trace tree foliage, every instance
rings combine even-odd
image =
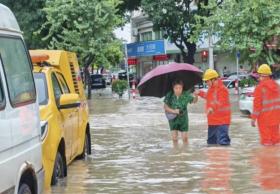
[[[44,48],[48,45],[45,43],[41,41],[42,36],[40,36],[45,34],[45,31],[42,31],[42,35],[34,33],[35,32],[39,30],[41,26],[46,20],[46,16],[42,9],[45,5],[46,0],[22,0],[18,1],[12,0],[1,0],[1,4],[2,3],[10,8],[14,13],[19,23],[21,29],[24,33],[25,40],[27,44],[28,47],[32,49],[40,48]]]
[[[121,15],[123,15],[127,12],[131,11],[136,10],[140,7],[141,3],[141,0],[121,0],[123,1],[119,4],[118,9],[119,11],[117,12]]]
[[[121,17],[117,15],[117,6],[120,4],[119,0],[47,0],[45,9],[47,20],[42,27],[41,30],[48,30],[48,34],[43,40],[49,43],[49,48],[56,49],[62,49],[76,52],[78,54],[80,62],[85,68],[85,76],[89,85],[92,83],[89,75],[88,67],[93,64],[105,62],[110,60],[107,56],[109,48],[116,48],[116,42],[114,36],[112,36],[113,29],[122,23]],[[91,90],[88,86],[88,96],[90,99]]]
[[[100,52],[96,53],[96,58],[94,61],[94,62],[98,68],[101,67],[109,68],[112,67],[117,67],[118,64],[122,61],[124,56],[122,50],[122,42],[119,40],[115,39],[107,43],[104,43],[103,47],[101,48]]]
[[[194,63],[194,55],[196,51],[196,40],[192,40],[191,37],[196,26],[199,21],[195,19],[195,15],[202,15],[207,14],[204,10],[203,4],[207,4],[208,0],[199,0],[195,1],[191,0],[166,0],[162,1],[148,0],[142,0],[141,4],[144,11],[148,15],[150,19],[153,23],[155,30],[162,30],[165,34],[165,38],[167,38],[177,46],[180,50],[182,54],[184,62],[192,64]]]
[[[204,24],[196,27],[196,31],[195,35],[201,34],[203,32],[208,35],[213,33],[220,38],[220,40],[217,45],[229,50],[240,50],[245,58],[253,63],[263,63],[274,64],[280,62],[280,57],[278,48],[280,48],[280,4],[278,0],[242,0],[236,1],[228,0],[224,0],[220,6],[217,7],[216,0],[210,0],[209,5],[204,8],[214,14],[208,17],[196,17],[197,20],[205,22]]]
[[[113,40],[112,32],[115,27],[120,24],[122,20],[118,17],[116,15],[118,0],[106,0],[102,1],[96,0],[47,0],[47,4],[44,9],[47,15],[47,22],[43,25],[42,29],[48,29],[48,35],[43,40],[49,42],[49,48],[70,50],[78,53],[81,58],[91,57],[95,58],[98,53],[103,50],[104,45]]]

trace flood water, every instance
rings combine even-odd
[[[206,146],[207,128],[206,118],[203,109],[204,103],[201,99],[198,104],[189,106],[190,129],[189,134],[189,145],[183,146],[181,141],[179,147],[173,148],[168,125],[163,112],[163,103],[161,99],[139,98],[131,101],[112,98],[108,91],[97,92],[89,103],[91,111],[90,119],[92,142],[92,155],[85,160],[73,162],[68,168],[68,177],[61,181],[58,185],[46,193],[72,193],[81,194],[85,193],[148,194],[152,193],[157,194],[207,193],[214,194],[222,193],[226,194],[237,193],[280,193],[280,147],[264,147],[259,145],[258,129],[250,127],[250,120],[245,117],[241,117],[235,100],[233,100],[233,107],[234,111],[230,131],[232,145],[228,147],[210,147]]]

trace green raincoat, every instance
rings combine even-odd
[[[194,98],[189,91],[183,91],[182,95],[178,97],[171,91],[166,96],[164,100],[164,103],[173,109],[178,109],[183,112],[174,119],[169,121],[170,130],[177,130],[185,132],[187,132],[189,128],[188,115],[187,105],[193,102]]]

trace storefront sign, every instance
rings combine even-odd
[[[128,58],[128,65],[137,65],[138,63],[138,62],[137,58]]]
[[[135,43],[127,44],[127,53],[128,57],[133,57],[148,56],[161,55],[166,53],[165,48],[164,40],[159,40],[155,41],[151,41]]]

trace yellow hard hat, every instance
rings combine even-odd
[[[217,73],[218,72],[212,69],[207,69],[209,70],[206,70],[203,77],[203,81],[206,81],[220,77],[219,76],[219,74]]]
[[[258,71],[258,74],[264,75],[268,75],[266,76],[272,75],[272,72],[270,67],[268,67],[270,66],[266,64],[262,64],[258,69],[257,73]]]

